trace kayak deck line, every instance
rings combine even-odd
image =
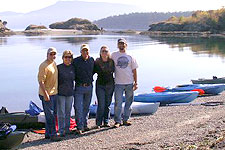
[[[213,101],[215,102],[204,102],[190,103],[175,103],[163,105],[160,105],[165,107],[166,106],[197,106],[201,105],[206,106],[214,106],[225,105],[225,103],[223,102],[217,101]]]

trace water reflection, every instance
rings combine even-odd
[[[69,43],[73,45],[81,45],[83,43],[87,43],[91,41],[92,40],[97,39],[94,37],[54,37],[50,39],[55,42],[65,42]]]
[[[225,48],[224,50],[225,44],[225,40],[224,38],[212,37],[211,38],[207,37],[150,37],[151,39],[159,41],[161,43],[169,44],[170,48],[179,48],[180,51],[182,51],[186,49],[188,46],[196,55],[203,54],[208,54],[209,57],[213,55],[217,55],[224,58],[225,56]]]
[[[3,37],[0,37],[0,45],[6,45],[7,43],[7,38]]]

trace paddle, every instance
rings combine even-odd
[[[156,93],[163,92],[167,91],[169,89],[163,88],[165,87],[155,86],[153,89]]]
[[[199,95],[204,95],[205,93],[205,91],[201,89],[194,89],[190,91],[195,91],[199,92]]]
[[[163,87],[157,86],[156,86],[152,89],[157,93],[162,92],[169,91],[169,89]],[[190,91],[195,91],[199,92],[199,95],[201,95],[205,94],[205,91],[201,89],[194,89]]]

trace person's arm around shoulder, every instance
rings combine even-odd
[[[42,96],[44,96],[44,100],[46,101],[50,101],[50,97],[45,87],[45,84],[44,83],[46,79],[47,74],[46,67],[45,69],[42,65],[39,67],[38,80],[40,88],[42,91],[44,95]]]
[[[112,72],[115,72],[115,65],[113,59],[110,58],[110,65]]]
[[[98,65],[99,61],[98,63],[99,59],[98,57],[94,62],[94,65],[93,74],[98,73]]]

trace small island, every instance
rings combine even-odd
[[[6,27],[7,23],[7,21],[4,21],[0,20],[0,36],[10,35],[14,34],[10,29]]]
[[[68,29],[83,30],[94,30],[96,31],[101,30],[97,27],[98,26],[94,24],[90,21],[86,19],[76,18],[72,18],[67,21],[63,22],[57,22],[49,25],[49,28],[54,29]]]
[[[86,19],[76,18],[72,18],[67,21],[63,22],[58,22],[50,24],[49,27],[50,29],[42,25],[34,25],[32,24],[28,26],[25,30],[25,31],[18,31],[15,33],[19,35],[21,34],[28,35],[26,36],[45,35],[65,35],[84,34],[100,34],[101,32],[97,25],[94,24],[90,21]]]
[[[197,11],[192,14],[192,16],[188,17],[177,17],[173,16],[167,20],[157,23],[149,25],[150,28],[149,28],[148,32],[144,32],[141,34],[158,35],[164,35],[162,36],[171,35],[176,35],[185,36],[185,35],[189,36],[193,35],[193,36],[197,35],[204,36],[208,36],[211,34],[224,34],[225,32],[225,8],[222,8],[217,10],[203,11]]]

